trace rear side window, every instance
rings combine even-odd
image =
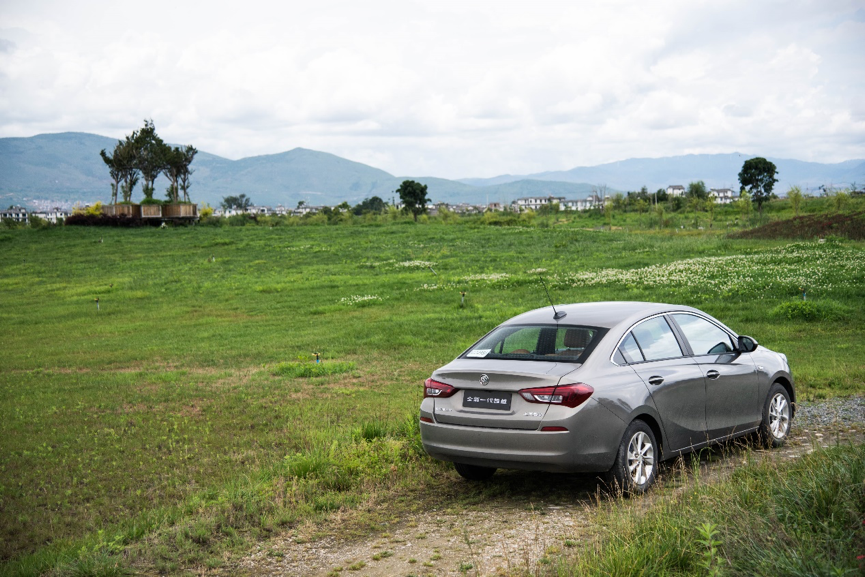
[[[712,323],[700,317],[688,314],[674,314],[672,316],[684,334],[695,355],[720,354],[731,352],[735,349],[730,335]]]
[[[621,356],[621,360],[628,364],[645,361],[644,357],[637,344],[632,333],[629,333],[622,342],[618,351]]]
[[[646,361],[657,360],[684,356],[671,328],[663,316],[659,316],[643,322],[636,326],[631,333],[643,354]]]

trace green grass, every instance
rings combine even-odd
[[[277,364],[273,371],[275,375],[286,377],[309,377],[334,375],[348,372],[356,369],[356,364],[352,362],[315,363],[311,362],[288,362]]]
[[[0,555],[9,574],[39,574],[57,566],[72,574],[89,564],[165,572],[217,564],[275,531],[323,518],[334,509],[365,511],[370,504],[416,507],[416,495],[453,478],[450,469],[422,455],[415,420],[423,379],[501,321],[547,303],[534,271],[543,268],[556,302],[639,299],[694,304],[790,358],[800,396],[811,398],[862,393],[865,376],[865,268],[862,242],[799,243],[727,239],[714,233],[587,231],[570,224],[530,227],[480,227],[467,223],[418,225],[398,221],[389,225],[280,227],[0,230],[0,344]],[[845,312],[813,319],[769,314],[800,300],[800,283],[808,283],[808,299]]]
[[[751,455],[749,465],[737,469],[729,479],[711,482],[686,477],[685,488],[678,497],[663,499],[647,509],[634,502],[607,510],[602,520],[605,530],[594,544],[572,549],[559,559],[554,574],[598,576],[621,575],[783,575],[796,576],[860,574],[865,563],[859,558],[865,546],[865,527],[862,516],[865,506],[865,444],[821,448],[792,462],[778,465],[767,459],[757,463]]]

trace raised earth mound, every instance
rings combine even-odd
[[[865,210],[843,213],[830,213],[806,215],[769,223],[756,228],[730,234],[731,238],[765,239],[788,238],[802,239],[823,238],[830,236],[842,237],[855,240],[865,239]]]

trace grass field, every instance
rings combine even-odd
[[[399,222],[385,225],[284,227],[205,227],[118,230],[73,227],[0,232],[0,319],[3,352],[0,364],[0,553],[9,574],[39,574],[53,567],[61,573],[107,574],[141,566],[160,571],[216,566],[270,532],[317,518],[341,507],[358,509],[380,501],[407,508],[424,488],[455,478],[450,469],[423,456],[414,421],[424,378],[502,320],[547,303],[536,272],[546,276],[555,301],[646,300],[689,304],[716,315],[735,330],[789,356],[800,396],[811,398],[862,393],[865,376],[865,244],[847,241],[807,242],[731,239],[695,231],[635,233],[581,230],[572,226],[494,227]],[[310,369],[315,352],[322,354],[322,369]]]

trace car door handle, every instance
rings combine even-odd
[[[708,371],[706,376],[710,379],[715,380],[713,379],[717,379],[720,375],[720,373],[716,370],[712,370]]]
[[[653,376],[648,379],[649,384],[654,385],[658,385],[662,384],[664,380],[663,377],[659,376]]]

